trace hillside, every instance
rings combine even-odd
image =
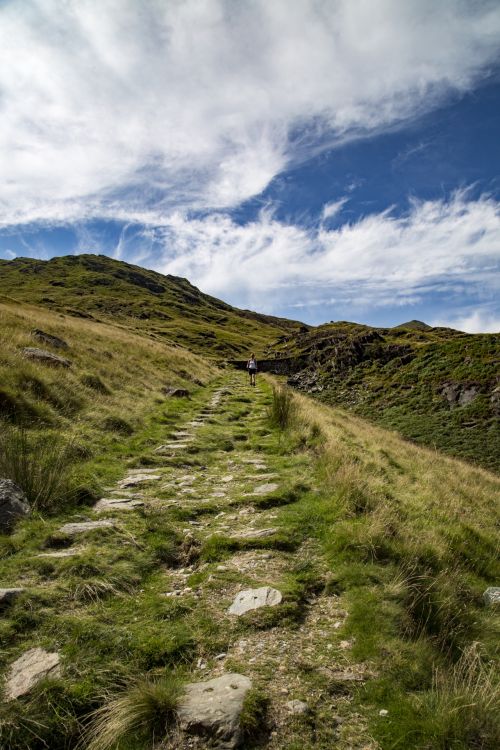
[[[267,349],[266,356],[284,362],[290,375],[289,383],[327,403],[339,405],[384,426],[396,429],[405,437],[478,463],[488,468],[500,471],[500,377],[500,334],[467,334],[444,328],[432,328],[416,320],[394,328],[377,328],[344,322],[328,324],[296,334],[285,335]]]
[[[494,475],[410,444],[351,415],[271,387],[261,377],[252,389],[242,374],[229,371],[186,398],[159,400],[131,435],[121,435],[114,451],[105,451],[99,461],[107,463],[106,487],[93,507],[67,504],[59,509],[45,507],[19,521],[10,534],[0,534],[2,595],[0,665],[3,695],[0,704],[0,746],[6,750],[188,750],[215,747],[241,747],[247,750],[464,750],[496,750],[500,738],[498,672],[494,666],[498,612],[482,595],[500,576],[495,550],[499,480]],[[128,352],[116,350],[114,367],[129,365]],[[133,411],[139,387],[122,396]],[[28,465],[31,472],[45,458],[42,452]],[[210,710],[206,695],[220,701]],[[74,350],[85,344],[72,338]]]
[[[306,328],[299,323],[238,309],[201,292],[185,279],[164,275],[103,256],[89,255],[55,257],[48,261],[20,258],[10,261],[0,260],[0,294],[79,318],[111,322],[145,333],[152,338],[181,345],[192,351],[220,359],[229,356],[246,355],[252,348],[260,352],[265,345],[282,333]]]

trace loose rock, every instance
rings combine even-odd
[[[71,367],[71,362],[69,360],[42,349],[31,347],[27,347],[22,350],[24,357],[46,364],[55,366],[59,366],[67,368]]]
[[[306,702],[298,700],[291,700],[285,704],[287,709],[292,713],[296,715],[301,715],[305,714],[309,712],[309,708]]]
[[[17,698],[27,693],[41,680],[48,677],[57,677],[60,673],[60,658],[58,653],[51,653],[39,648],[33,648],[24,654],[12,664],[5,687],[5,698],[9,701]]]
[[[6,532],[11,530],[16,521],[20,518],[28,515],[30,511],[26,496],[21,488],[9,479],[0,479],[0,531]]]
[[[252,529],[238,535],[238,538],[242,539],[253,538],[261,538],[271,536],[278,532],[278,528],[266,528],[262,529]]]
[[[231,750],[237,747],[241,739],[240,719],[244,698],[253,685],[248,677],[238,674],[225,674],[220,677],[204,682],[190,684],[186,686],[185,696],[181,700],[178,710],[179,721],[182,729],[187,732],[204,736],[210,739],[218,750]]]
[[[487,606],[491,607],[500,605],[500,587],[490,587],[486,589],[483,595],[483,598],[486,605]]]
[[[249,611],[268,606],[275,606],[281,603],[282,599],[281,592],[268,586],[255,589],[244,590],[237,595],[228,611],[229,614],[240,616]]]

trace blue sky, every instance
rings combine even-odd
[[[102,253],[159,271],[184,276],[201,289],[238,306],[319,323],[330,320],[355,320],[376,325],[393,325],[413,317],[474,332],[500,330],[499,278],[500,240],[500,6],[491,0],[379,0],[376,4],[365,0],[152,0],[3,0],[0,4],[0,258],[23,256],[42,258],[84,252]]]

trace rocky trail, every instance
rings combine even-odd
[[[238,373],[231,373],[207,392],[206,402],[192,419],[166,430],[165,441],[151,449],[150,466],[132,466],[117,484],[109,487],[90,513],[69,519],[52,532],[59,545],[36,551],[37,564],[74,566],[53,569],[45,587],[57,587],[66,570],[75,571],[79,559],[104,555],[113,543],[121,548],[110,563],[110,595],[146,614],[149,628],[169,632],[169,617],[155,621],[155,612],[167,600],[172,616],[189,623],[192,644],[179,661],[185,686],[178,712],[178,725],[172,737],[156,744],[158,748],[250,747],[281,748],[375,748],[361,716],[352,709],[352,689],[373,675],[369,665],[352,661],[352,640],[344,633],[349,614],[343,599],[329,590],[327,568],[314,541],[294,527],[293,505],[298,496],[316,492],[314,461],[307,451],[288,454],[280,449],[281,434],[269,426],[267,411],[270,400],[270,385],[261,381],[251,389]],[[26,650],[8,666],[4,699],[13,701],[28,693],[41,679],[59,678],[70,670],[62,638],[51,646],[46,634],[40,644]],[[141,555],[149,537],[137,535],[144,518],[154,532],[156,523],[168,523],[177,540],[176,559],[167,559],[139,584],[126,589],[113,583],[113,564],[118,570],[129,552]],[[11,599],[31,582],[27,573],[4,590]],[[89,606],[102,617],[101,591],[88,588]],[[78,591],[81,600],[85,582],[83,578]]]

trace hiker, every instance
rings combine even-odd
[[[254,353],[252,353],[247,363],[247,369],[249,374],[250,380],[250,385],[256,386],[256,380],[257,364]]]

